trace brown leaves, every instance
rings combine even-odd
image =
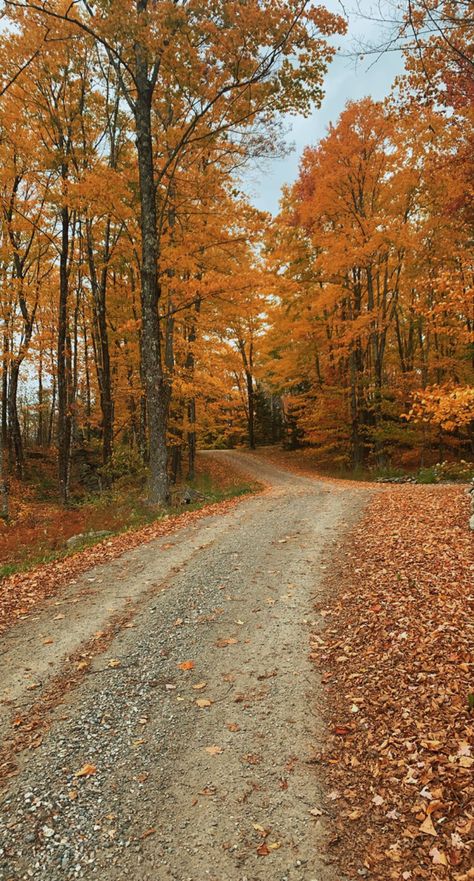
[[[437,836],[437,833],[435,829],[430,815],[428,815],[420,826],[419,831],[426,835]]]
[[[333,789],[341,860],[348,875],[365,865],[374,881],[421,879],[443,878],[467,879],[472,835],[470,806],[474,801],[472,740],[474,736],[474,721],[467,706],[472,658],[472,582],[474,570],[474,551],[467,527],[467,500],[460,488],[407,486],[387,490],[373,498],[368,513],[344,549],[341,564],[344,582],[337,576],[321,645],[315,639],[314,652],[318,659],[332,711],[325,760],[329,790]]]
[[[278,850],[281,846],[281,842],[279,841],[270,842],[266,840],[270,834],[270,830],[258,823],[253,823],[253,828],[258,835],[260,837],[264,839],[263,843],[257,846],[256,851],[257,855],[262,857],[270,855],[272,851]]]
[[[208,699],[200,698],[195,701],[195,704],[200,708],[209,708],[213,703],[212,699]]]
[[[230,638],[221,638],[216,641],[215,646],[219,648],[223,648],[238,643],[237,639],[233,637],[228,637]]]
[[[204,748],[206,752],[213,756],[219,755],[223,753],[224,751],[222,747],[216,745],[212,745]]]
[[[322,810],[316,807],[312,809],[309,812],[311,815],[317,818],[321,816],[322,816],[323,812]]]

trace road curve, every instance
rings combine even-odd
[[[134,615],[104,653],[97,656],[80,684],[64,696],[41,743],[21,757],[18,775],[11,779],[1,807],[1,881],[85,879],[149,881],[341,881],[327,855],[325,840],[331,825],[325,813],[317,820],[309,811],[327,808],[312,759],[321,742],[323,694],[308,656],[310,632],[319,626],[312,608],[334,548],[365,504],[369,491],[294,476],[248,454],[221,452],[220,458],[268,484],[265,493],[246,499],[223,518],[210,517],[163,540],[155,541],[87,574],[65,592],[65,615],[56,624],[69,634],[70,646],[86,636],[84,626],[73,633],[76,612],[94,601],[87,626],[105,620],[112,595],[121,608],[132,602]],[[48,677],[43,635],[53,627],[51,606],[17,628],[0,645],[8,691],[4,728],[27,701],[28,675],[35,675],[35,652],[41,659],[41,677]],[[64,645],[54,663],[66,661]],[[81,593],[92,586],[92,598]]]

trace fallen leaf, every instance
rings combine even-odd
[[[74,773],[75,778],[90,776],[96,773],[97,769],[95,765],[88,763],[86,763],[81,769]]]
[[[207,684],[207,682],[203,681],[193,685],[192,688],[195,690],[201,690],[205,688]]]
[[[269,833],[269,830],[266,830],[262,825],[257,823],[252,823],[253,827],[261,836],[262,837],[267,837]]]
[[[195,662],[191,660],[189,660],[177,664],[178,668],[184,671],[192,670],[195,666]]]
[[[156,827],[152,827],[146,830],[139,836],[140,840],[143,840],[156,833]]]
[[[215,644],[217,648],[218,647],[221,648],[238,643],[238,639],[231,637],[227,638],[221,638],[217,640]]]
[[[341,725],[335,725],[333,729],[333,732],[337,735],[342,736],[346,736],[346,735],[351,733],[351,729],[347,726]]]
[[[436,837],[437,833],[435,829],[432,821],[431,816],[428,815],[422,824],[420,826],[418,830],[424,834],[431,835]]]
[[[201,699],[197,699],[195,702],[198,707],[203,708],[207,708],[211,706],[213,702],[212,700],[203,698]]]
[[[233,732],[237,732],[241,730],[239,725],[236,723],[228,723],[227,726],[226,726],[229,731]]]
[[[432,847],[429,852],[431,857],[432,857],[432,861],[434,865],[439,865],[448,866],[448,861],[446,856],[444,852],[439,850],[437,847]]]
[[[90,666],[90,661],[84,659],[77,662],[76,667],[77,670],[83,670]]]
[[[117,668],[121,666],[121,660],[117,658],[111,658],[108,663],[108,667],[113,668]]]
[[[223,753],[223,748],[219,746],[215,745],[210,745],[212,746],[205,747],[205,751],[207,752],[211,755],[218,755]]]

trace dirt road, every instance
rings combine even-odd
[[[0,643],[3,695],[3,734],[11,736],[11,717],[29,712],[32,682],[44,689],[84,640],[105,626],[112,615],[134,608],[128,626],[120,628],[106,652],[96,656],[80,684],[65,694],[40,745],[21,754],[18,776],[11,778],[1,806],[0,878],[4,881],[74,879],[123,881],[341,881],[331,864],[325,842],[331,832],[330,805],[320,788],[314,757],[322,738],[320,716],[324,695],[308,657],[311,634],[321,625],[312,609],[334,549],[367,500],[368,491],[291,475],[245,453],[221,453],[225,461],[265,481],[270,487],[261,495],[247,499],[224,517],[204,519],[197,525],[133,551],[113,563],[88,573],[34,618],[16,627]],[[319,818],[309,813],[315,807],[323,812]]]

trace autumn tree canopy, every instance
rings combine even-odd
[[[295,442],[314,443],[329,460],[359,464],[390,459],[395,449],[418,452],[437,446],[457,454],[473,442],[469,409],[473,342],[472,77],[467,6],[457,2],[410,6],[405,23],[418,38],[406,45],[406,73],[384,104],[368,99],[349,105],[321,142],[305,150],[297,182],[283,193],[281,212],[275,220],[251,207],[242,190],[247,164],[276,155],[282,148],[282,118],[289,113],[307,113],[322,100],[325,73],[334,51],[332,36],[344,30],[345,22],[322,7],[295,0],[183,3],[115,0],[105,3],[3,0],[0,83],[0,317],[2,324],[2,437],[6,470],[24,479],[33,449],[57,449],[59,495],[64,505],[69,501],[71,470],[90,451],[95,455],[102,487],[114,479],[117,458],[146,464],[150,502],[163,502],[182,469],[192,479],[197,446],[278,441],[283,431]],[[448,30],[420,29],[422,21],[436,13],[449,23]]]

